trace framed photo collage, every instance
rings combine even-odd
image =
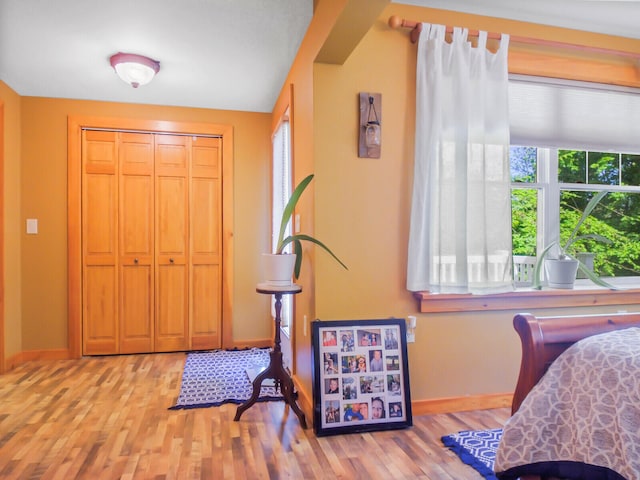
[[[312,325],[314,360],[313,396],[314,400],[314,429],[317,436],[357,432],[404,428],[412,425],[412,421],[406,341],[406,330],[405,319],[361,320],[314,321]]]

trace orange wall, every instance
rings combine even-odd
[[[232,125],[234,129],[234,188],[235,194],[234,227],[234,337],[236,341],[271,338],[271,322],[268,316],[268,299],[255,294],[255,284],[259,281],[260,275],[257,259],[268,243],[268,203],[270,148],[270,118],[269,114],[71,100],[46,98],[22,97],[21,102],[22,170],[21,225],[26,218],[37,218],[39,222],[39,235],[26,235],[21,226],[22,256],[22,351],[67,348],[67,272],[66,237],[67,120],[68,116],[124,117],[189,122],[203,122]]]
[[[22,227],[20,210],[21,178],[20,146],[21,126],[20,96],[0,80],[0,101],[4,103],[4,170],[2,175],[4,182],[4,196],[1,203],[4,209],[4,331],[4,348],[5,358],[11,357],[21,352],[22,338],[21,285],[21,273],[20,260],[21,256],[20,231]]]
[[[391,30],[387,25],[388,18],[395,14],[408,19],[581,43],[608,42],[605,46],[640,50],[640,42],[544,27],[523,23],[394,4],[390,4],[343,65],[316,64],[314,70],[315,235],[330,247],[350,267],[347,273],[322,252],[317,252],[315,266],[315,314],[322,320],[418,316],[416,342],[409,345],[412,398],[418,400],[513,392],[520,360],[520,344],[510,322],[517,311],[454,313],[422,315],[417,312],[417,302],[406,289],[407,246],[413,169],[416,46],[409,41],[409,30]],[[358,92],[382,93],[382,154],[380,159],[366,159],[357,157],[358,113]],[[536,310],[536,314],[552,313],[548,310]],[[575,313],[581,309],[569,309],[563,313]]]
[[[290,92],[293,91],[292,106],[292,155],[294,167],[294,183],[296,184],[310,173],[314,173],[314,106],[313,61],[348,0],[320,1],[316,6],[313,17],[275,106],[272,121],[274,126],[290,100]],[[295,316],[293,328],[294,360],[294,376],[301,387],[299,391],[308,405],[311,401],[311,385],[312,357],[310,336],[308,324],[315,316],[315,308],[316,297],[314,285],[315,267],[315,255],[313,250],[304,245],[303,264],[298,282],[303,286],[303,291],[295,297]],[[314,216],[316,177],[299,201],[296,211],[300,216],[301,232],[314,236],[315,223]]]

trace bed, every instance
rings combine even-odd
[[[522,357],[519,376],[512,404],[512,416],[505,425],[494,468],[499,479],[536,478],[591,479],[621,480],[640,479],[640,327],[640,312],[575,316],[537,317],[530,314],[517,314],[513,321],[522,345]]]

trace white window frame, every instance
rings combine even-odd
[[[560,224],[560,196],[562,191],[585,191],[589,192],[614,191],[640,194],[640,186],[572,183],[563,183],[558,180],[558,153],[561,149],[537,147],[537,182],[526,183],[518,182],[512,182],[511,189],[538,190],[538,205],[536,250],[537,254],[543,251],[545,246],[559,240],[560,234],[559,228]],[[640,284],[640,276],[627,276],[623,277],[606,277],[607,281],[614,284]],[[576,285],[589,284],[589,280],[576,279]],[[562,149],[564,150],[587,150],[583,148],[575,147]]]
[[[272,190],[272,251],[275,253],[283,210],[292,192],[292,185],[293,181],[291,147],[291,131],[289,119],[289,109],[287,109],[280,121],[273,135]],[[284,334],[290,335],[290,327],[293,315],[293,305],[292,296],[285,294],[282,298],[281,321],[281,328]],[[285,237],[291,234],[291,222],[285,232]],[[275,316],[275,305],[272,300],[272,315]],[[284,249],[290,252],[290,245]]]

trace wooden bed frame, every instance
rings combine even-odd
[[[520,337],[522,348],[522,356],[519,376],[512,403],[512,414],[517,411],[525,397],[543,375],[551,363],[565,350],[580,339],[593,335],[634,326],[640,327],[640,313],[594,314],[596,315],[539,317],[526,313],[516,314],[513,321],[514,327]]]

